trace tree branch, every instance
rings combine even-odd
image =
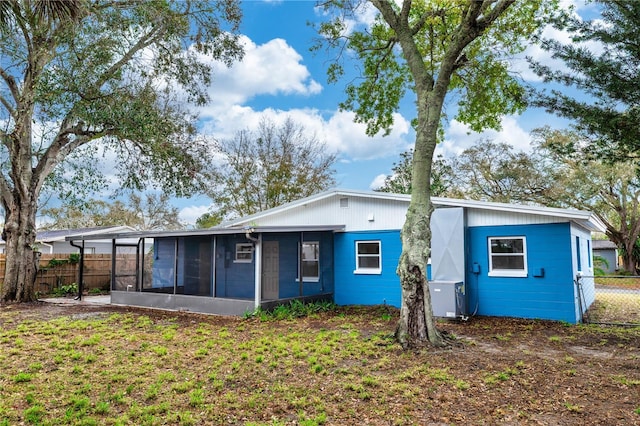
[[[2,198],[2,202],[4,206],[9,205],[12,199],[12,189],[4,174],[5,173],[0,173],[0,197]]]
[[[435,10],[431,10],[423,14],[414,25],[411,30],[413,36],[423,29],[426,22],[428,18],[437,17],[444,17],[444,9],[439,9]]]
[[[163,25],[152,28],[154,29],[144,36],[140,38],[136,44],[124,54],[120,60],[116,62],[100,76],[97,80],[94,88],[99,90],[100,87],[104,84],[125,65],[131,61],[135,54],[153,44],[166,30]],[[153,24],[159,24],[158,19]]]
[[[10,92],[17,106],[19,104],[20,96],[19,88],[16,82],[14,77],[7,73],[4,68],[0,67],[0,76],[5,82],[10,91]],[[0,95],[0,101],[7,110],[13,119],[15,120],[17,115],[16,111],[8,100],[4,96]]]
[[[383,0],[371,0],[372,4],[378,9],[383,16],[384,20],[388,23],[390,27],[398,33],[397,29],[400,24],[405,21],[400,21],[399,17],[390,2]],[[410,8],[411,1],[406,1],[403,5],[403,12],[407,14],[404,18],[408,19],[408,10],[405,12],[404,8],[408,3]]]
[[[490,9],[490,14],[485,14],[486,11],[489,10],[491,4],[495,2],[495,0],[484,0],[482,3],[476,2],[480,7],[481,18],[477,19],[476,24],[481,32],[488,28],[491,24],[501,16],[503,12],[513,4],[516,0],[500,0],[496,3],[494,7]]]
[[[55,137],[52,143],[46,150],[33,170],[33,179],[38,190],[42,187],[47,177],[53,170],[58,165],[72,152],[81,146],[109,134],[103,130],[99,131],[89,131],[83,128],[85,123],[81,122],[72,127],[66,126],[61,126],[61,129]],[[66,118],[63,123],[68,122]]]
[[[16,118],[16,112],[12,105],[10,104],[6,98],[0,95],[0,104],[2,104],[8,112],[11,117],[15,120]]]

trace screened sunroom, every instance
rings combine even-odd
[[[229,315],[242,315],[259,307],[267,308],[295,299],[309,300],[332,299],[334,290],[333,249],[333,233],[342,230],[344,226],[306,226],[300,227],[214,228],[204,230],[155,232],[136,232],[82,237],[75,237],[75,241],[109,237],[112,242],[111,303],[125,305]],[[138,244],[123,244],[118,241],[137,237]],[[134,245],[135,255],[131,254]]]

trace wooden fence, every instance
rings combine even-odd
[[[36,277],[35,290],[42,294],[49,294],[62,286],[77,283],[79,279],[79,262],[70,262],[70,258],[68,254],[42,254],[40,260],[39,270]],[[111,254],[86,254],[84,257],[84,267],[83,274],[85,291],[93,289],[98,289],[109,290],[111,279]],[[131,254],[118,254],[118,265],[122,260],[126,260],[126,265],[135,267],[135,255]],[[4,254],[0,254],[0,282],[4,276],[5,267],[6,263]]]

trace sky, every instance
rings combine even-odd
[[[334,85],[327,84],[326,70],[333,57],[323,50],[313,54],[309,49],[317,37],[315,30],[307,23],[320,21],[323,17],[315,7],[316,1],[270,0],[243,1],[243,17],[241,29],[245,53],[244,59],[230,68],[216,66],[213,83],[209,89],[211,103],[198,110],[202,133],[217,139],[229,139],[239,130],[255,128],[265,116],[278,124],[289,117],[326,144],[327,150],[338,155],[335,166],[337,187],[355,190],[369,190],[378,188],[400,158],[400,154],[413,146],[414,135],[409,122],[415,115],[412,99],[408,99],[396,116],[390,136],[367,137],[363,124],[353,123],[354,113],[339,111],[338,106],[343,99],[347,78]],[[508,143],[521,150],[529,150],[529,131],[540,126],[565,127],[566,122],[541,110],[529,109],[519,116],[503,116],[502,130],[473,133],[463,124],[451,119],[445,126],[445,139],[435,153],[454,157],[482,137]],[[180,209],[180,219],[191,226],[199,216],[212,209],[211,201],[202,195],[172,201]],[[528,70],[524,56],[531,56],[545,63],[550,61],[549,54],[532,45],[513,65],[527,83],[539,84],[534,74]],[[581,15],[593,13],[591,7],[575,0],[563,0],[563,4],[574,4]],[[549,28],[544,35],[567,42],[569,37]],[[371,19],[366,14],[362,20]]]

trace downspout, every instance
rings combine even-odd
[[[252,242],[254,247],[254,259],[255,263],[254,268],[254,309],[258,309],[260,307],[262,295],[261,294],[262,263],[261,260],[261,233],[257,238],[251,235],[254,231],[254,229],[246,226],[245,231],[245,236],[248,240]]]
[[[254,256],[255,262],[255,308],[257,309],[261,306],[262,292],[261,293],[262,285],[262,251],[261,246],[262,236],[260,233],[255,244]]]
[[[82,240],[82,245],[76,245],[72,239],[70,245],[79,249],[80,251],[79,277],[78,288],[78,294],[75,300],[82,300],[83,289],[84,267],[83,269],[84,261],[84,254],[85,242],[86,241]]]

